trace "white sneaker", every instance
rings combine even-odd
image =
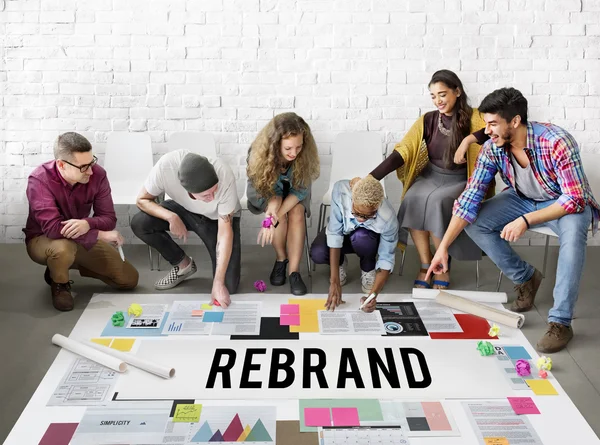
[[[373,287],[375,279],[376,274],[376,270],[374,268],[373,270],[369,272],[365,272],[361,270],[361,281],[362,289],[363,293],[368,294],[370,293]]]
[[[184,268],[180,269],[179,266],[174,266],[168,274],[163,278],[159,280],[155,283],[155,289],[160,290],[165,290],[170,289],[175,287],[188,277],[197,272],[197,267],[193,259],[190,256],[190,264]]]
[[[339,272],[340,282],[341,286],[344,286],[347,282],[347,258],[345,255],[344,260],[344,261],[339,267]]]

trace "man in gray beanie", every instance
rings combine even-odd
[[[230,167],[218,159],[210,159],[187,150],[177,150],[164,154],[153,168],[137,199],[137,204],[141,211],[131,221],[132,230],[136,236],[159,252],[173,267],[167,275],[155,283],[155,288],[161,290],[171,289],[196,272],[197,268],[194,261],[167,232],[186,243],[188,230],[194,231],[204,243],[212,260],[213,274],[212,299],[223,307],[230,305],[230,294],[235,293],[239,284],[241,263],[240,218],[241,208],[237,192],[235,177]],[[158,204],[155,199],[164,192],[165,200]]]

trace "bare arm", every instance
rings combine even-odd
[[[299,202],[298,198],[294,195],[293,194],[289,194],[283,201],[277,212],[278,219],[285,215]]]
[[[145,213],[152,216],[156,217],[169,222],[174,216],[178,216],[175,213],[159,205],[156,201],[157,196],[150,194],[144,186],[138,195],[136,202],[137,207]]]
[[[225,278],[232,251],[233,239],[232,215],[227,215],[221,216],[220,214],[218,221],[218,228],[216,252],[216,268],[214,280],[224,284]]]

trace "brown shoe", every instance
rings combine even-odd
[[[554,322],[550,322],[548,325],[548,330],[538,342],[535,349],[542,353],[554,353],[559,351],[566,347],[568,343],[573,337],[573,331],[571,326],[567,326]]]
[[[53,305],[57,310],[62,311],[71,311],[74,306],[74,301],[73,297],[71,293],[71,285],[72,281],[65,283],[58,283],[52,282],[51,286],[52,300]]]
[[[539,287],[543,278],[542,274],[536,268],[530,280],[514,287],[515,291],[517,294],[517,299],[513,301],[509,309],[514,312],[525,312],[530,310],[533,306],[536,295]]]

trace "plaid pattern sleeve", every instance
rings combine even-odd
[[[473,223],[476,220],[481,204],[485,197],[490,185],[493,181],[498,170],[497,164],[493,161],[494,157],[490,156],[492,143],[489,140],[482,148],[477,158],[473,173],[468,181],[465,189],[455,202],[453,208],[453,215],[460,217],[469,223]]]
[[[580,153],[576,142],[572,136],[565,132],[560,139],[556,140],[552,152],[553,162],[556,167],[556,178],[562,194],[558,199],[558,203],[569,213],[578,213],[583,212],[587,204],[587,181],[583,169]]]

